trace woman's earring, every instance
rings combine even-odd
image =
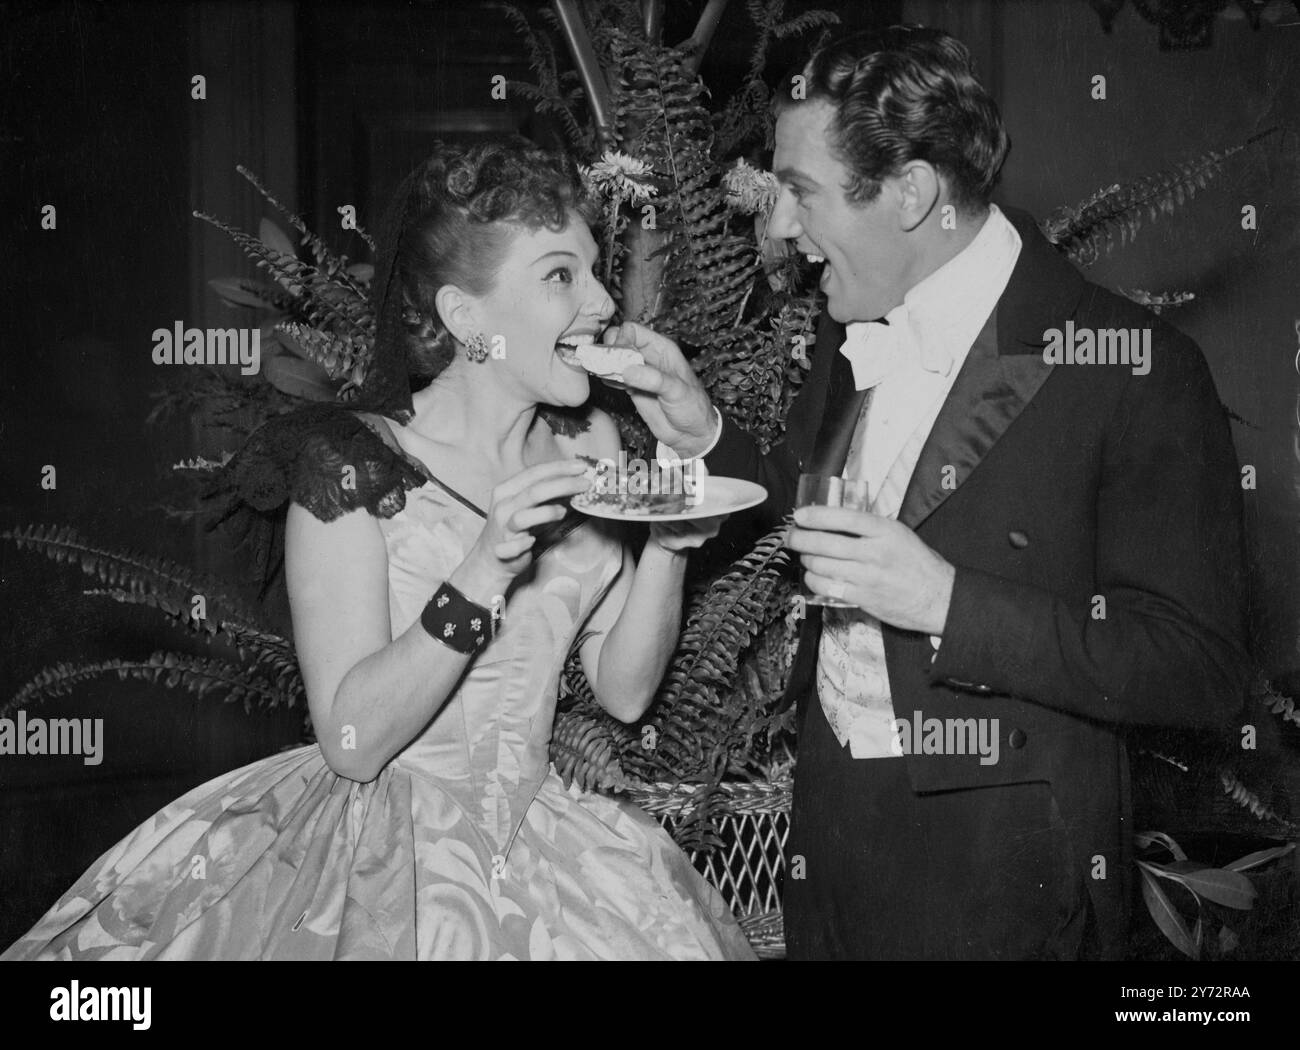
[[[489,352],[487,342],[483,334],[476,332],[470,338],[466,345],[466,352],[469,360],[478,363],[487,359]]]

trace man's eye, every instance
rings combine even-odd
[[[554,278],[558,278],[560,283],[572,283],[573,277],[571,269],[566,266],[558,266],[547,274],[544,280],[549,282]]]

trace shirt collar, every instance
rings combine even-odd
[[[973,325],[977,334],[1005,287],[1021,245],[1019,234],[996,205],[990,204],[980,230],[964,249],[922,280],[906,293],[903,303],[913,324],[925,333],[940,338]]]
[[[948,377],[962,360],[1006,287],[1022,245],[1019,235],[997,206],[991,204],[978,232],[963,250],[906,292],[903,303],[889,312],[884,322],[848,323],[842,351],[853,364],[857,388],[873,385],[909,361],[927,371]]]

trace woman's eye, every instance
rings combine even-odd
[[[566,266],[561,266],[555,268],[547,274],[544,280],[550,282],[554,278],[558,278],[560,283],[572,283],[573,277],[571,269]]]

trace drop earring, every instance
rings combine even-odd
[[[485,361],[488,356],[488,347],[486,339],[482,333],[476,332],[470,338],[466,344],[466,353],[469,360],[478,363]]]

